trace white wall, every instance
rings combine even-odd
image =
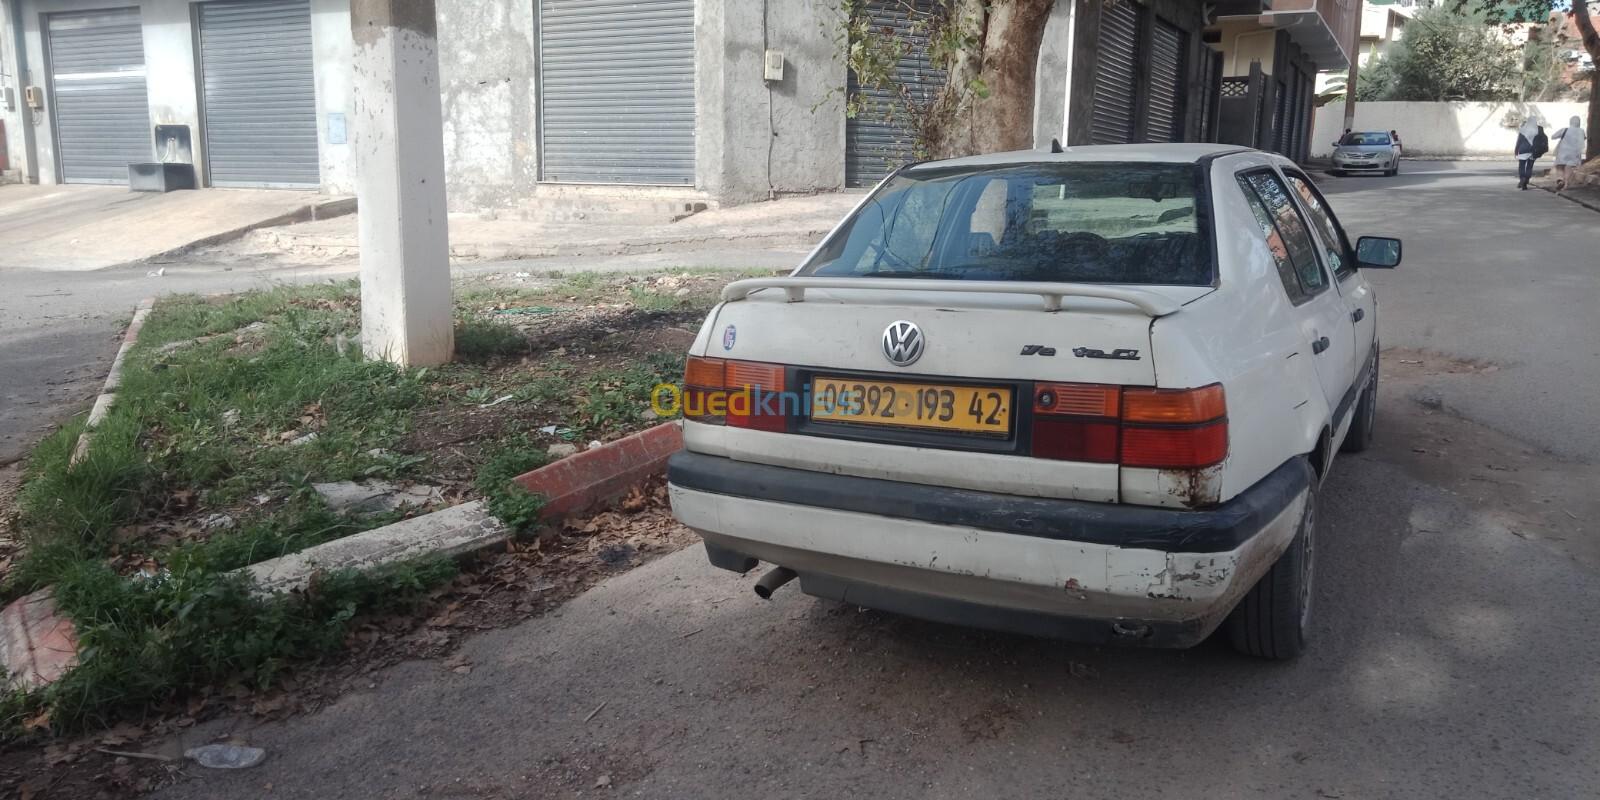
[[[0,142],[0,149],[4,150],[9,164],[8,169],[25,180],[27,172],[27,150],[25,144],[23,81],[21,80],[19,65],[15,57],[15,44],[10,3],[0,3],[0,120],[4,125],[4,142]],[[12,92],[13,106],[9,110],[4,103],[3,94],[7,88]]]
[[[314,79],[319,138],[319,161],[323,193],[353,195],[355,191],[353,157],[350,141],[353,134],[351,116],[353,57],[349,0],[310,0]],[[344,143],[330,141],[329,130],[330,114],[344,115]]]
[[[1548,134],[1565,125],[1572,116],[1586,117],[1587,104],[1574,102],[1528,103],[1403,102],[1357,102],[1355,112],[1355,130],[1394,130],[1399,132],[1407,156],[1511,156],[1515,142],[1515,128],[1528,112],[1542,119]],[[1333,141],[1343,132],[1344,103],[1332,103],[1316,110],[1310,150],[1313,157],[1330,155]]]

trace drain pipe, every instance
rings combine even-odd
[[[763,599],[770,599],[774,592],[797,576],[795,571],[786,567],[779,566],[769,571],[759,579],[754,588],[756,594]]]

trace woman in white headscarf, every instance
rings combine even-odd
[[[1515,153],[1518,164],[1519,189],[1526,190],[1533,174],[1535,161],[1548,150],[1548,141],[1542,128],[1531,114],[1519,128],[1515,149]]]
[[[1554,154],[1558,179],[1557,184],[1557,192],[1564,190],[1571,170],[1581,165],[1585,141],[1585,133],[1582,129],[1580,117],[1572,116],[1568,127],[1556,133],[1552,139],[1558,142]]]

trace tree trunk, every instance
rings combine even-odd
[[[960,0],[951,18],[957,35],[968,37],[977,47],[960,48],[949,71],[948,81],[929,116],[924,140],[929,143],[930,157],[940,158],[1032,148],[1036,65],[1046,22],[1057,0]]]
[[[1594,68],[1591,74],[1591,85],[1586,128],[1587,140],[1586,160],[1600,157],[1600,35],[1590,14],[1588,0],[1572,0],[1572,10],[1581,34],[1583,46],[1591,58]]]

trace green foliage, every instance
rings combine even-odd
[[[194,685],[232,680],[264,685],[295,661],[317,657],[339,646],[353,616],[416,599],[416,588],[440,580],[454,565],[422,563],[359,576],[333,575],[303,600],[260,599],[230,570],[392,521],[393,516],[351,520],[331,513],[307,483],[382,475],[393,477],[414,470],[419,460],[389,455],[380,448],[405,432],[412,408],[423,397],[423,374],[361,359],[353,346],[357,322],[353,284],[256,292],[221,300],[184,296],[164,301],[150,316],[125,366],[116,404],[95,431],[85,460],[69,463],[82,423],[67,425],[31,453],[17,508],[25,545],[4,586],[8,598],[51,584],[60,606],[79,626],[80,664],[53,687],[22,698],[0,698],[0,739],[16,736],[18,715],[47,711],[57,730],[73,730],[178,697]],[[281,501],[208,539],[164,547],[140,540],[137,525],[148,507],[160,507],[178,490],[202,506],[228,506],[265,491]],[[110,555],[146,548],[166,570],[153,578],[120,576]],[[286,441],[313,432],[318,437],[297,446]]]
[[[679,381],[682,375],[684,363],[682,355],[658,353],[624,369],[597,373],[589,377],[583,388],[586,399],[581,412],[581,424],[586,435],[597,435],[624,427],[637,420],[650,407],[650,393],[657,385]]]
[[[455,330],[455,353],[459,360],[482,362],[498,357],[520,356],[530,352],[530,342],[520,331],[510,325],[476,315],[464,315],[457,319]]]
[[[180,698],[187,687],[233,680],[257,688],[268,687],[293,663],[315,659],[337,650],[357,614],[398,611],[412,607],[424,597],[427,589],[453,577],[456,565],[442,558],[388,566],[366,573],[334,573],[312,586],[302,598],[265,598],[254,595],[246,577],[193,568],[176,569],[155,579],[124,579],[102,563],[84,561],[59,577],[54,591],[59,602],[76,620],[80,645],[79,665],[46,691],[45,700],[57,730],[72,730],[106,723],[150,705]]]
[[[1422,9],[1406,27],[1405,37],[1392,45],[1385,56],[1374,61],[1363,71],[1373,75],[1357,85],[1358,100],[1445,101],[1498,101],[1516,98],[1521,77],[1521,54],[1480,9],[1437,6]]]
[[[478,493],[484,497],[488,511],[516,533],[528,533],[537,526],[540,514],[545,504],[545,498],[515,483],[515,477],[545,465],[550,460],[544,449],[524,436],[516,438],[500,446],[479,469],[475,485]]]
[[[356,614],[394,609],[420,599],[422,590],[454,574],[451,562],[417,562],[365,574],[332,575],[303,598],[265,598],[252,595],[246,577],[226,571],[390,521],[382,518],[353,521],[332,515],[310,491],[301,490],[284,509],[242,523],[238,529],[156,553],[168,570],[152,578],[120,576],[105,559],[120,525],[132,518],[139,483],[155,480],[147,466],[124,446],[126,418],[114,414],[97,431],[87,459],[68,470],[74,429],[67,428],[37,448],[30,459],[29,481],[20,500],[28,545],[6,589],[11,596],[49,583],[61,608],[76,622],[80,645],[79,665],[54,685],[33,695],[0,697],[0,741],[20,736],[19,720],[47,710],[54,730],[71,731],[105,723],[151,705],[179,698],[192,686],[227,681],[267,686],[289,665],[335,651]]]

